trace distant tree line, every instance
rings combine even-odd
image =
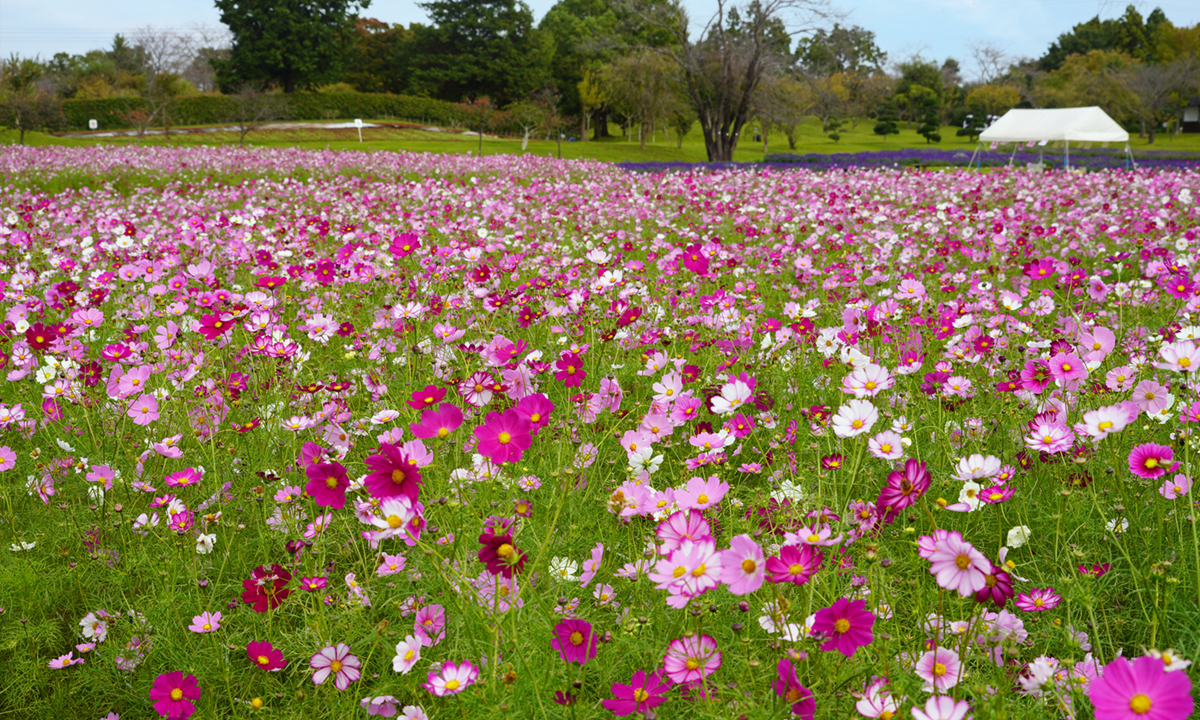
[[[815,116],[833,143],[863,122],[885,138],[905,126],[938,143],[945,125],[957,126],[959,135],[975,138],[990,119],[1014,107],[1100,106],[1121,123],[1154,141],[1157,132],[1175,129],[1182,107],[1200,91],[1200,26],[1177,27],[1156,7],[1145,20],[1132,5],[1120,18],[1082,22],[1060,35],[1041,58],[1015,58],[997,46],[979,42],[969,48],[976,74],[965,79],[958,59],[889,58],[868,28],[831,22],[825,0],[724,0],[711,18],[691,18],[679,0],[559,0],[535,26],[532,10],[521,0],[429,0],[419,3],[431,21],[404,26],[365,16],[370,0],[215,0],[224,29],[175,31],[144,28],[127,38],[118,34],[109,49],[39,61],[14,57],[0,65],[0,98],[22,130],[56,124],[55,101],[71,98],[141,97],[147,100],[130,124],[170,127],[178,97],[204,93],[237,96],[242,119],[271,117],[273,95],[307,91],[386,93],[469,104],[482,131],[498,112],[527,140],[534,136],[603,140],[615,124],[627,138],[644,144],[665,136],[678,143],[697,124],[711,160],[728,160],[749,134],[768,149],[772,132],[794,148],[799,124]],[[796,17],[819,29],[801,32],[786,23]]]

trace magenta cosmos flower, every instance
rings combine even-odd
[[[423,688],[438,697],[454,694],[458,694],[477,681],[480,671],[469,661],[463,661],[460,665],[450,661],[443,663],[439,672],[432,671],[428,673],[427,682],[422,684]]]
[[[190,701],[200,699],[201,691],[194,675],[189,674],[185,676],[182,671],[174,671],[158,675],[149,694],[150,700],[154,701],[154,708],[161,716],[172,719],[181,718],[185,720],[195,711],[195,705]]]
[[[640,669],[632,677],[629,685],[617,683],[612,684],[613,699],[603,700],[601,704],[618,716],[626,716],[636,712],[645,712],[654,708],[666,701],[664,695],[670,688],[670,681],[664,682],[662,671],[656,671],[648,676]]]
[[[461,426],[463,419],[462,410],[450,403],[442,403],[435,409],[427,409],[421,415],[419,423],[410,423],[410,429],[417,439],[444,438]]]
[[[786,658],[779,661],[777,668],[778,679],[773,683],[775,694],[791,704],[792,713],[806,720],[812,720],[815,714],[815,699],[810,690],[800,684],[792,662]]]
[[[1149,479],[1160,477],[1172,469],[1173,451],[1169,446],[1158,445],[1153,443],[1146,443],[1135,446],[1129,455],[1128,464],[1130,471],[1139,477]]]
[[[938,543],[928,558],[931,563],[930,571],[936,578],[939,585],[945,589],[957,591],[963,598],[986,588],[986,575],[990,573],[992,566],[989,560],[969,543],[965,541],[958,532],[950,532]]]
[[[889,474],[885,485],[876,501],[876,506],[885,523],[891,524],[900,511],[914,504],[928,489],[931,481],[931,476],[924,462],[913,459],[905,461],[904,467]]]
[[[990,571],[984,576],[985,586],[975,593],[975,601],[982,604],[993,602],[997,608],[1003,608],[1008,599],[1012,598],[1014,593],[1011,576],[1002,566],[992,565]]]
[[[347,474],[343,466],[336,462],[322,464],[310,465],[305,468],[305,473],[308,478],[308,482],[305,488],[307,494],[314,498],[316,505],[333,509],[342,509],[345,504],[345,494],[349,484]]]
[[[556,375],[556,379],[561,380],[566,388],[572,388],[580,386],[586,375],[583,369],[583,362],[581,358],[578,354],[568,352],[564,352],[555,364],[559,371]]]
[[[555,406],[545,394],[528,395],[520,399],[514,409],[520,415],[528,420],[532,426],[532,434],[536,436],[539,430],[549,424],[549,417]]]
[[[524,451],[532,445],[532,426],[529,420],[523,417],[513,408],[502,413],[492,412],[487,414],[484,426],[475,428],[474,434],[478,442],[478,452],[496,463],[516,462],[520,460]]]
[[[343,643],[339,643],[335,646],[327,646],[310,658],[310,666],[314,671],[312,679],[315,684],[321,685],[333,675],[335,688],[340,691],[345,691],[351,683],[358,680],[361,676],[359,659],[351,654],[349,646]]]
[[[283,658],[281,651],[274,648],[270,642],[262,641],[252,641],[247,646],[247,655],[256,667],[269,671],[276,671],[286,667],[287,663]]]
[[[679,638],[671,641],[663,660],[663,668],[670,680],[677,684],[689,686],[702,684],[705,679],[721,666],[721,655],[713,638],[707,635],[694,636]]]
[[[364,483],[372,496],[380,500],[385,498],[403,495],[414,501],[418,499],[422,479],[417,467],[401,449],[390,443],[381,443],[379,454],[368,456],[364,462],[372,472],[366,476]]]
[[[836,650],[848,658],[852,656],[858,647],[869,645],[873,640],[872,628],[877,616],[865,609],[865,599],[851,601],[840,597],[833,605],[817,612],[811,630],[824,634],[827,639],[820,649],[825,652]]]
[[[506,578],[511,578],[514,572],[520,573],[523,569],[527,557],[512,544],[513,540],[510,534],[496,535],[486,532],[478,537],[482,547],[478,553],[478,559],[486,565],[487,571],[493,575],[502,575]]]
[[[563,661],[570,663],[575,662],[583,666],[588,660],[596,658],[598,637],[592,631],[592,626],[586,621],[574,619],[560,621],[554,628],[554,637],[551,642],[552,648],[558,650]]]
[[[797,585],[802,585],[808,582],[812,573],[818,569],[823,561],[823,554],[812,546],[806,545],[799,547],[791,545],[781,547],[779,557],[771,557],[767,559],[765,569],[771,582],[776,583],[790,582]]]
[[[1148,655],[1132,661],[1119,657],[1105,667],[1101,677],[1091,682],[1087,692],[1095,710],[1096,717],[1108,720],[1172,720],[1189,717],[1195,708],[1191,694],[1191,682],[1184,672],[1166,672],[1162,660]]]

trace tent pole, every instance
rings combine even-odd
[[[1014,149],[1009,161],[1008,167],[1012,167],[1013,161],[1014,161],[1016,152],[1019,147],[1019,143],[1014,143]]]
[[[978,155],[981,144],[976,143],[978,144],[968,164],[968,168],[975,163],[976,156]]]

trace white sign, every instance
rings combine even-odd
[[[98,121],[95,119],[89,119],[88,126],[90,130],[94,130],[98,129]]]
[[[357,118],[354,120],[354,124],[356,128],[361,129],[363,126],[363,122],[361,119]]]

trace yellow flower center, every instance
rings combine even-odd
[[[1191,363],[1190,358],[1185,357],[1178,359],[1178,363],[1180,367],[1189,367]]]
[[[404,655],[404,661],[411,661],[415,656],[415,651],[409,648]]]
[[[509,558],[513,554],[514,550],[510,544],[502,544],[497,550],[497,554],[500,558],[505,559]]]
[[[406,476],[405,471],[401,468],[397,468],[392,471],[391,476],[392,481],[397,484],[402,484],[405,480]]]
[[[182,690],[178,688],[171,689],[170,696],[171,700],[175,701],[179,701],[183,698],[183,694]]]
[[[460,686],[460,682],[457,680],[451,680],[445,684],[445,688],[451,691],[455,690]]]
[[[858,429],[862,428],[864,424],[862,420],[855,419],[851,424],[854,429]]]
[[[1157,467],[1159,463],[1156,458],[1150,457],[1145,462],[1145,466],[1150,469]]]
[[[1035,600],[1034,599],[1034,603],[1035,607],[1043,607],[1045,603],[1043,599],[1039,598]]]
[[[575,631],[570,634],[569,639],[571,644],[577,646],[581,645],[584,640],[582,633],[578,631]]]
[[[835,631],[839,633],[846,633],[850,628],[850,624],[848,620],[843,618],[836,620],[834,627]]]
[[[387,520],[388,526],[392,529],[396,529],[402,526],[403,520],[400,516],[393,514],[388,516]]]
[[[634,691],[634,698],[636,703],[641,703],[647,700],[650,696],[648,692],[640,688]]]
[[[971,565],[971,560],[969,556],[965,554],[958,554],[955,559],[955,564],[958,569],[964,570]]]
[[[270,661],[268,657],[264,655],[257,656],[257,662],[261,665],[268,665]]]
[[[931,673],[936,677],[941,677],[947,673],[947,669],[945,665],[941,663],[935,663]]]
[[[1098,424],[1098,428],[1103,431],[1107,431],[1114,426],[1112,422],[1105,421]]]
[[[701,504],[707,504],[709,501],[707,494],[701,493],[697,498],[697,502]]]
[[[508,444],[511,440],[511,435],[507,432],[500,432],[497,437],[498,441],[502,444]]]
[[[695,670],[700,667],[700,663],[694,658],[688,657],[685,663],[686,670]]]
[[[1136,714],[1143,715],[1149,712],[1151,708],[1151,701],[1149,697],[1140,693],[1131,698],[1129,705],[1130,709]]]
[[[790,688],[785,696],[787,702],[792,703],[798,702],[803,696],[803,694],[799,688]]]
[[[820,536],[814,533],[815,534],[810,534],[807,538],[807,542],[814,543],[818,542],[821,540]]]
[[[682,576],[687,572],[685,567],[679,566],[673,572],[673,577],[678,578]]]
[[[803,574],[805,570],[804,566],[798,563],[790,566],[788,570],[789,574],[794,576]]]
[[[741,564],[743,571],[748,574],[755,572],[757,567],[756,562],[752,559],[745,559]]]
[[[706,566],[703,562],[699,566],[691,571],[692,576],[698,578],[705,574],[706,570]]]
[[[871,390],[875,388],[876,387],[876,383],[872,381],[868,381],[865,385],[865,389]]]
[[[209,623],[205,623],[202,627],[202,629],[207,630],[211,630],[212,628],[211,624]]]
[[[333,673],[337,673],[341,671],[343,666],[341,661],[336,660],[331,663],[330,668]]]

